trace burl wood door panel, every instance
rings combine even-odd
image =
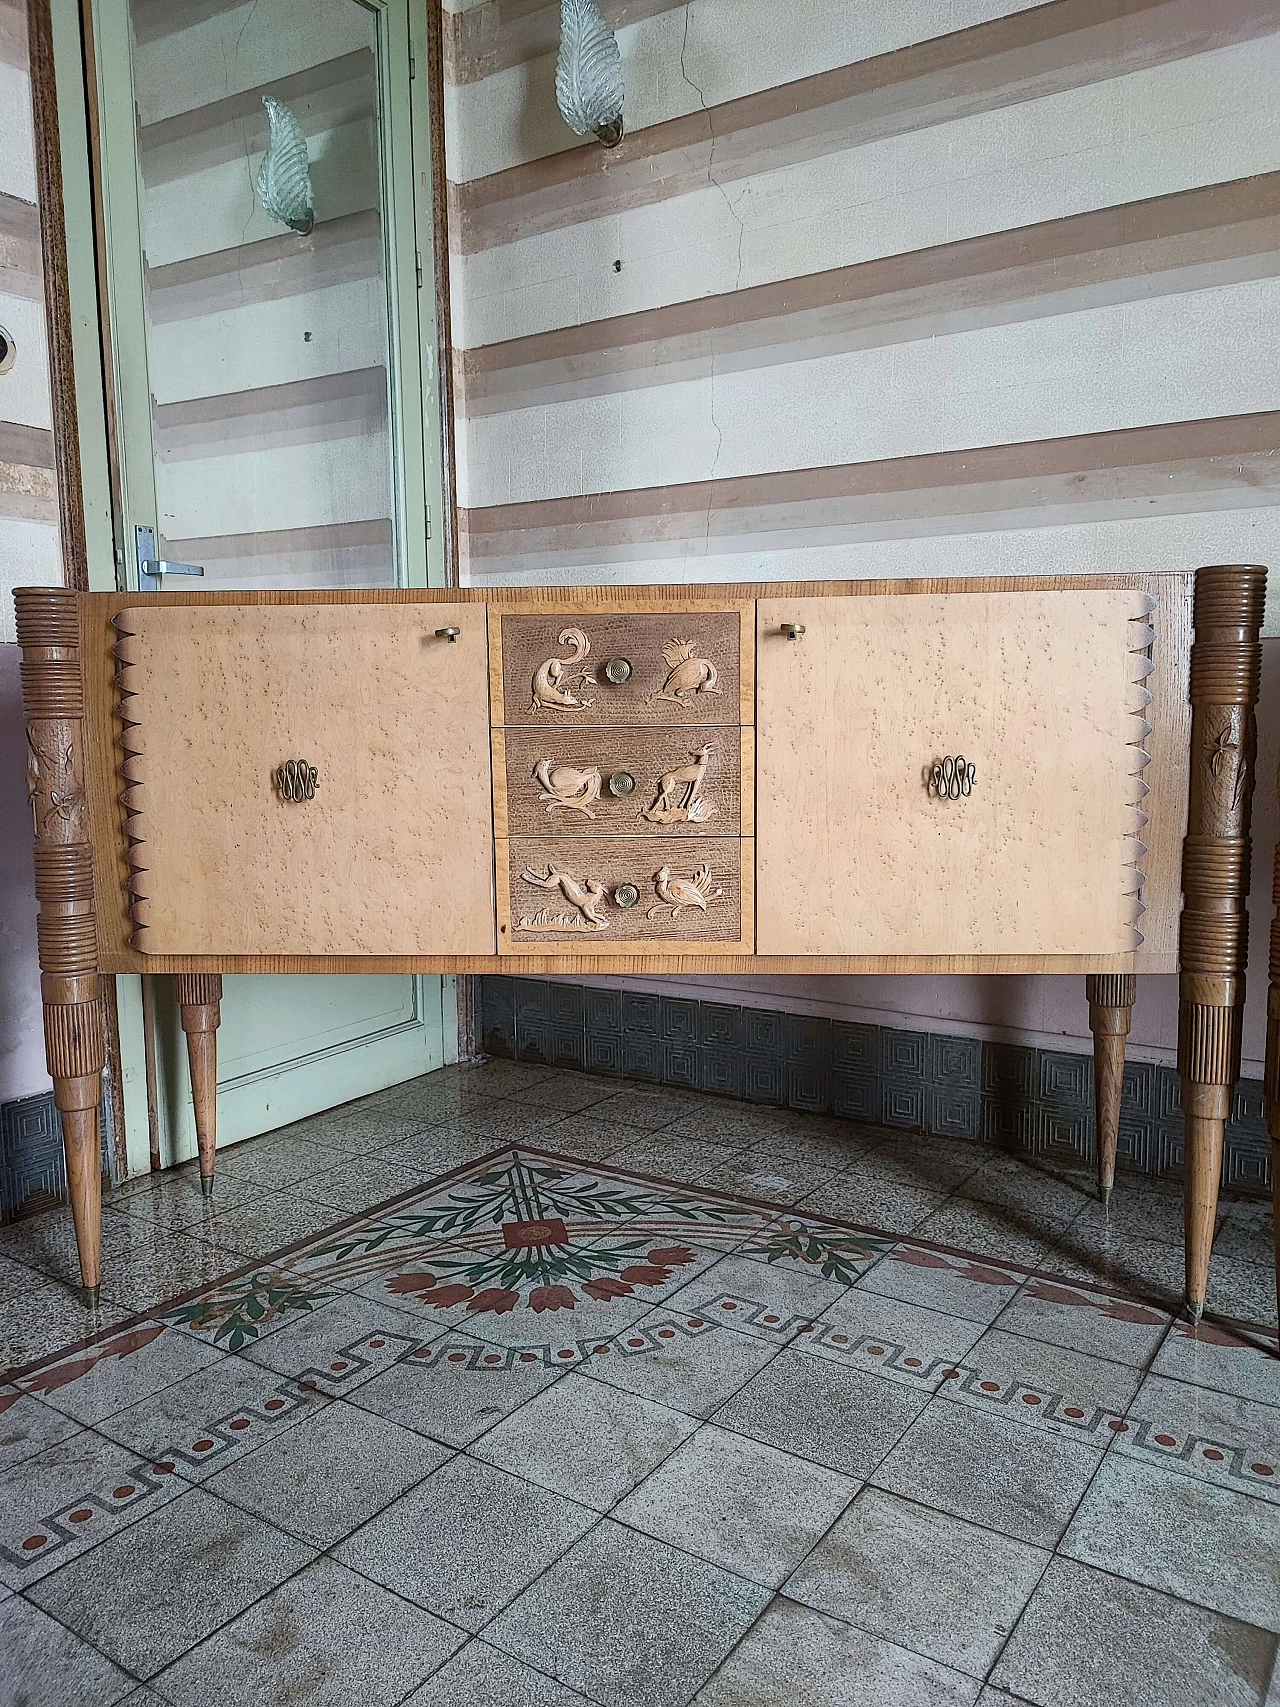
[[[499,890],[499,952],[646,954],[688,947],[707,952],[751,951],[751,844],[727,838],[688,839],[549,837],[515,839],[498,847],[498,870],[508,872],[507,888]]]
[[[119,613],[120,703],[131,781],[135,947],[154,954],[490,954],[495,946],[489,749],[487,626],[482,605],[297,605],[141,606]],[[314,798],[286,801],[274,775],[289,760],[303,761],[318,771]],[[460,630],[455,643],[435,636],[445,625]]]
[[[672,836],[737,836],[744,833],[743,777],[753,780],[752,729],[736,728],[595,728],[578,731],[494,730],[495,807],[497,835]],[[749,803],[745,833],[750,834]]]
[[[761,954],[1096,954],[1129,952],[1137,943],[1143,749],[1150,600],[1134,590],[1079,590],[766,599],[758,604],[757,939]],[[943,798],[927,783],[935,762],[962,757],[975,773],[971,791]],[[804,624],[802,638],[787,639],[784,623]]]
[[[658,614],[632,611],[492,613],[492,641],[501,702],[494,705],[494,723],[565,729],[595,725],[711,725],[751,721],[751,682],[742,664],[751,647],[750,606]]]

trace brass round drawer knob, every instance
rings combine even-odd
[[[632,663],[626,658],[617,657],[608,660],[604,666],[604,674],[610,684],[619,685],[629,680],[632,674]]]
[[[611,774],[608,780],[608,788],[611,795],[619,798],[629,796],[633,793],[636,785],[634,776],[624,770],[620,770]]]
[[[628,909],[635,906],[640,898],[640,890],[632,883],[622,883],[615,888],[613,897],[617,906],[624,909]]]

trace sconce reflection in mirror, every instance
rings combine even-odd
[[[556,102],[566,123],[579,136],[594,134],[605,147],[612,148],[621,142],[625,131],[622,111],[624,94],[619,51],[615,34],[602,17],[596,0],[561,0],[561,33],[556,69]]]
[[[262,98],[270,121],[270,143],[260,168],[257,181],[258,196],[265,212],[301,235],[309,235],[314,227],[315,218],[306,139],[297,119],[289,107],[269,96]]]

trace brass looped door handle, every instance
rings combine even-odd
[[[435,636],[438,638],[444,638],[450,643],[456,643],[460,634],[460,629],[456,626],[447,626],[435,629]]]
[[[965,760],[961,754],[934,761],[928,772],[927,790],[939,799],[958,800],[971,794],[976,780],[975,766]]]
[[[313,799],[318,787],[318,770],[307,761],[289,760],[277,768],[273,775],[273,780],[282,800],[290,803]]]

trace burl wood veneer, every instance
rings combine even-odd
[[[1225,1116],[1238,1067],[1263,570],[1235,565],[1185,574],[629,589],[118,594],[23,588],[16,594],[29,734],[48,1057],[62,1119],[84,1280],[99,1282],[97,1105],[103,1056],[99,972],[175,972],[191,1060],[203,1179],[213,1180],[218,1003],[223,972],[1048,972],[1085,974],[1095,1048],[1100,1190],[1112,1189],[1125,1042],[1138,972],[1182,971],[1180,1062],[1188,1121],[1188,1304],[1202,1309]],[[1272,991],[1271,1130],[1280,1132],[1280,998]]]

